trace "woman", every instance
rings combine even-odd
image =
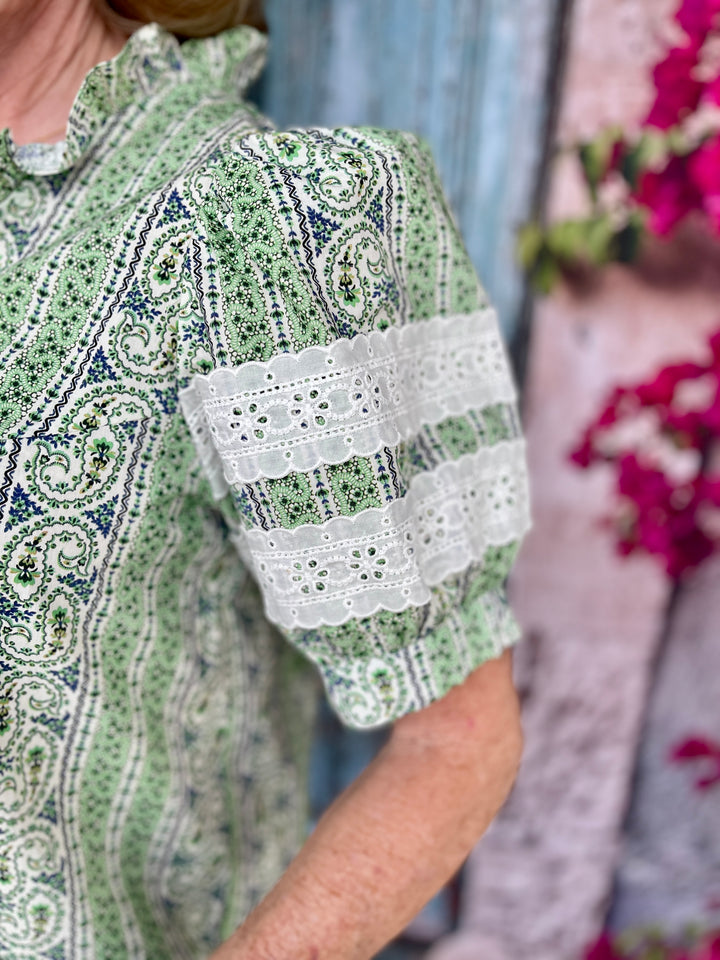
[[[4,958],[269,960],[369,958],[400,929],[457,868],[506,797],[517,769],[521,740],[509,649],[519,636],[502,585],[528,521],[524,461],[510,376],[494,318],[451,221],[427,150],[410,135],[355,129],[277,132],[242,96],[263,63],[264,37],[241,20],[239,3],[117,3],[115,11],[87,0],[0,0],[0,205],[1,414],[0,767],[0,953]],[[294,860],[304,821],[303,768],[311,723],[314,679],[313,660],[340,717],[358,728],[394,722],[387,747],[357,782],[332,806]]]

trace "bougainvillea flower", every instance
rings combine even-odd
[[[668,502],[673,489],[662,471],[641,462],[635,453],[626,453],[619,458],[618,490],[623,495],[634,501],[641,509],[645,508],[649,509]]]
[[[592,463],[605,458],[595,447],[595,440],[598,433],[614,425],[621,417],[621,411],[632,391],[622,387],[616,387],[612,391],[600,413],[592,425],[586,430],[577,446],[569,452],[569,460],[583,469],[589,467]]]
[[[583,469],[587,469],[590,465],[598,459],[593,444],[593,434],[587,431],[581,441],[577,446],[570,451],[569,455],[569,460],[577,466]]]
[[[706,84],[703,94],[703,99],[713,104],[720,105],[720,74],[715,79]]]
[[[694,183],[703,194],[711,193],[720,195],[720,134],[706,142],[688,157],[688,169]]]
[[[603,932],[594,943],[589,946],[585,953],[585,960],[623,960],[623,954],[616,949],[610,936],[607,932]]]
[[[634,506],[635,517],[633,525],[624,531],[619,543],[620,552],[625,555],[639,548],[659,558],[670,578],[678,579],[698,566],[714,552],[716,544],[698,525],[698,512],[702,502],[700,480],[678,485],[673,484],[663,472],[651,464],[641,462],[636,453],[627,453],[618,459],[617,492]]]
[[[720,479],[714,478],[703,478],[701,495],[706,502],[715,507],[720,507]]]
[[[659,371],[655,378],[647,383],[638,385],[633,391],[642,405],[668,405],[672,402],[676,389],[681,382],[688,379],[693,379],[703,376],[707,371],[706,367],[699,364],[689,362],[669,366]]]
[[[709,772],[699,777],[695,782],[696,789],[704,790],[720,782],[720,744],[709,739],[700,737],[691,737],[673,747],[668,758],[674,763],[683,763],[701,760],[705,761],[705,765]],[[720,947],[720,943],[712,942],[711,947]]]
[[[684,412],[668,411],[663,420],[663,431],[675,446],[686,449],[688,448],[701,449],[707,438],[707,431],[705,426],[703,412],[693,410]]]
[[[673,156],[661,171],[647,171],[641,176],[635,198],[639,204],[649,209],[651,213],[648,223],[649,229],[656,234],[662,236],[669,234],[679,221],[692,211],[702,209],[704,198],[688,175],[686,157]]]
[[[656,97],[645,124],[665,130],[673,127],[686,115],[697,108],[705,85],[693,75],[697,67],[700,47],[698,43],[692,40],[687,45],[670,49],[664,60],[657,64],[653,71],[653,78],[656,90]]]
[[[716,231],[720,234],[720,134],[703,144],[688,158],[687,169],[690,178],[698,193],[702,195],[702,205]]]
[[[622,407],[626,405],[626,401],[633,391],[623,387],[615,387],[611,393],[605,406],[596,421],[599,427],[608,427],[616,423],[621,414]]]
[[[611,464],[615,472],[615,488],[618,496],[617,509],[606,522],[614,528],[617,551],[625,556],[641,551],[656,557],[670,578],[678,580],[720,549],[720,477],[712,454],[715,447],[720,448],[720,329],[709,338],[709,352],[705,363],[687,362],[666,366],[646,383],[615,387],[595,420],[586,427],[576,448],[570,453],[570,461],[583,468],[602,462]],[[671,445],[684,451],[682,461],[677,460]],[[644,428],[652,427],[650,437]]]
[[[715,550],[715,543],[709,536],[695,526],[696,508],[678,514],[670,518],[668,537],[669,543],[662,556],[664,560],[667,574],[673,579],[678,579],[694,570],[712,555]]]
[[[700,415],[702,425],[707,433],[714,437],[720,436],[720,386],[719,386],[710,404]]]
[[[676,15],[676,19],[684,31],[691,37],[704,41],[708,34],[717,24],[717,19],[720,12],[720,0],[684,0]]]
[[[720,960],[720,933],[714,933],[706,945],[706,951],[700,960]]]
[[[702,737],[691,737],[674,746],[671,750],[670,759],[673,761],[702,758],[716,756],[720,756],[720,745],[714,743],[709,739]]]
[[[608,158],[605,173],[605,179],[611,172],[615,172],[620,170],[629,150],[629,143],[621,137],[613,142]]]

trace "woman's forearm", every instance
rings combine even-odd
[[[451,877],[505,800],[515,776],[521,748],[517,703],[510,677],[510,652],[482,666],[461,686],[424,711],[399,720],[387,745],[362,775],[332,805],[276,887],[227,942],[213,954],[211,960],[367,960],[399,932],[440,887]]]

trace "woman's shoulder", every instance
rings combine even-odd
[[[410,149],[427,148],[420,136],[407,131],[366,126],[338,126],[334,127],[312,126],[283,129],[269,128],[234,137],[228,138],[226,145],[229,149],[246,153],[254,147],[263,152],[266,158],[273,158],[282,163],[298,166],[320,160],[347,159],[357,155],[369,156],[401,154]]]
[[[226,317],[246,309],[239,332],[227,336],[241,345],[242,359],[268,358],[276,340],[285,349],[297,350],[369,329],[381,329],[415,320],[478,309],[486,300],[449,210],[429,148],[417,135],[408,132],[367,127],[242,130],[225,138],[193,176],[188,195],[198,221],[197,239],[208,247],[206,259],[216,273],[216,285],[232,306]]]
[[[257,220],[258,211],[265,211],[285,235],[288,246],[303,244],[316,259],[333,251],[343,257],[351,255],[347,245],[351,233],[357,243],[396,248],[407,233],[430,233],[430,243],[439,243],[439,233],[455,232],[455,226],[429,146],[420,136],[406,131],[368,127],[332,127],[238,130],[224,138],[192,176],[188,191],[202,217],[236,227]],[[457,238],[447,236],[446,245],[453,246]]]
[[[426,142],[411,132],[371,127],[342,126],[333,128],[315,127],[282,129],[266,128],[233,131],[217,147],[195,174],[195,183],[204,181],[214,189],[235,188],[255,172],[272,193],[295,192],[304,187],[315,192],[327,203],[347,204],[376,187],[393,190],[392,182],[429,174],[435,179],[431,152]]]

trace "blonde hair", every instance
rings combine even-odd
[[[262,0],[93,0],[106,21],[127,32],[132,32],[144,23],[156,22],[180,38],[211,36],[233,26],[244,23],[266,31],[266,25],[262,8]]]

